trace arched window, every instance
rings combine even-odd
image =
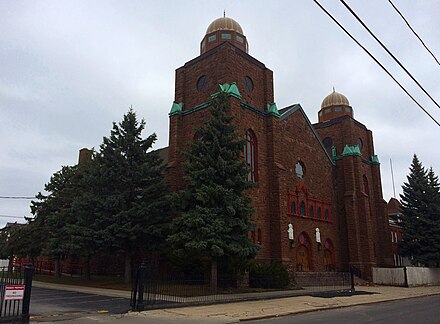
[[[320,220],[321,216],[321,207],[318,207],[317,214],[317,216]]]
[[[314,211],[313,206],[310,206],[309,211],[309,216],[313,218],[314,216]]]
[[[290,209],[291,213],[292,214],[296,214],[296,206],[295,202],[292,202],[291,205],[291,211]]]
[[[254,244],[256,242],[255,231],[256,230],[252,230],[251,233],[251,239]]]
[[[246,164],[247,164],[249,168],[248,181],[255,182],[257,181],[257,141],[256,137],[254,133],[250,128],[246,132],[246,143],[244,153]]]
[[[324,137],[323,143],[324,147],[327,151],[330,155],[331,153],[331,148],[333,144],[333,142],[332,138],[328,137],[326,137],[325,139]]]
[[[368,180],[366,176],[367,175],[363,175],[363,179],[364,191],[367,196],[369,196],[369,189]]]
[[[300,207],[300,214],[303,218],[305,215],[305,203],[303,202],[301,202]]]
[[[329,212],[327,208],[325,211],[325,220],[328,221],[329,219]]]

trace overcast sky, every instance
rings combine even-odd
[[[425,115],[371,59],[322,12],[312,0],[278,1],[239,0],[235,1],[125,1],[93,0],[34,1],[0,0],[0,196],[34,196],[62,165],[73,165],[77,163],[79,149],[99,146],[104,135],[108,137],[113,121],[119,121],[131,105],[147,123],[145,136],[155,132],[159,135],[155,148],[168,146],[168,113],[174,98],[174,70],[199,54],[199,45],[208,25],[224,13],[239,22],[249,42],[249,54],[262,62],[274,72],[275,99],[279,108],[299,102],[313,124],[317,121],[317,113],[324,97],[331,93],[333,87],[348,98],[354,110],[355,118],[373,131],[376,153],[380,158],[384,199],[388,201],[393,195],[390,167],[390,157],[393,162],[396,193],[400,194],[414,153],[418,155],[423,164],[440,174],[440,127]],[[436,100],[440,102],[440,67],[423,47],[386,0],[346,0],[349,4]],[[320,0],[322,4],[380,60],[439,122],[440,111],[385,53],[337,0]],[[440,0],[393,0],[435,55],[440,59]],[[0,199],[0,225],[13,221],[25,221],[22,217],[30,215],[29,200]]]

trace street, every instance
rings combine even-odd
[[[440,323],[440,295],[426,297],[414,298],[371,304],[312,312],[281,317],[247,322],[250,324],[260,324],[264,323],[273,324],[302,323],[302,324],[329,323],[354,323],[358,324],[369,323],[397,323],[401,324]]]

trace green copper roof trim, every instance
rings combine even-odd
[[[347,145],[344,148],[342,155],[342,156],[346,156],[353,155],[353,151],[351,147]]]
[[[380,164],[379,160],[377,155],[373,155],[371,158],[371,162],[374,164]]]
[[[353,145],[355,146],[352,146],[353,155],[361,156],[361,153],[358,145]]]
[[[170,116],[176,115],[177,114],[181,114],[183,110],[183,105],[185,105],[181,102],[182,103],[173,102],[169,115]]]
[[[237,86],[235,82],[230,83],[232,84],[227,83],[221,84],[219,84],[220,90],[221,92],[225,92],[229,95],[227,96],[232,96],[240,100],[242,98]],[[210,96],[214,99],[218,94],[218,92],[215,93]]]
[[[270,114],[271,114],[279,118],[280,116],[280,114],[277,107],[276,103],[270,103],[272,104],[267,104],[266,107],[266,111]]]
[[[207,101],[193,107],[188,110],[183,112],[183,115],[186,115],[202,109],[207,107],[212,103],[209,101]]]
[[[258,109],[255,107],[251,105],[241,101],[240,104],[241,107],[248,109],[260,115],[265,116],[267,115],[267,113]]]

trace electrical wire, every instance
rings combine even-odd
[[[340,0],[340,1],[347,9],[358,21],[369,33],[381,46],[393,59],[407,74],[431,100],[440,110],[440,106],[436,101],[424,88],[415,78],[403,65],[395,56],[378,38],[368,27],[344,0]]]
[[[396,79],[385,67],[385,66],[378,61],[357,39],[353,36],[334,18],[317,0],[313,0],[320,8],[322,10],[345,32],[349,37],[369,55],[393,80],[413,101],[422,111],[426,114],[440,127],[440,123],[417,101]]]
[[[394,4],[391,0],[388,0],[388,1],[394,9],[401,17],[409,28],[413,33],[419,40],[425,48],[427,50],[437,63],[439,66],[440,64],[440,62],[439,61],[433,53],[427,46],[421,38],[415,31],[404,16]]]
[[[30,200],[35,199],[35,197],[21,196],[0,196],[0,199],[17,199]]]
[[[19,216],[5,215],[1,215],[0,213],[0,218],[12,218],[19,219],[27,217],[31,217],[29,216]]]

